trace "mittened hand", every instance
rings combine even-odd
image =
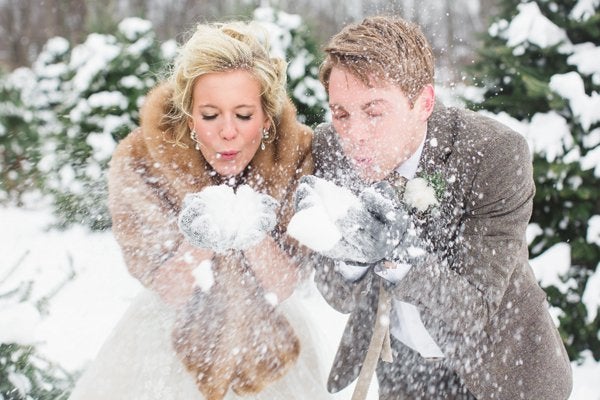
[[[318,200],[316,199],[319,195],[316,190],[316,187],[319,181],[325,181],[313,175],[307,175],[300,178],[298,186],[294,195],[294,202],[295,210],[299,211],[315,205]]]
[[[267,234],[275,228],[277,221],[277,210],[279,203],[272,197],[266,194],[256,192],[246,184],[238,188],[236,195],[236,212],[234,217],[237,221],[237,228],[234,243],[232,248],[242,250],[246,249],[259,243]]]
[[[180,230],[189,242],[194,246],[215,251],[221,253],[232,247],[235,237],[235,231],[228,225],[223,217],[222,209],[227,209],[232,207],[236,196],[230,187],[212,186],[206,188],[201,192],[189,194],[184,198],[183,207],[178,219],[178,223]]]
[[[347,215],[335,222],[342,235],[342,240],[332,249],[331,256],[338,259],[370,264],[388,258],[401,241],[405,234],[408,226],[408,218],[406,213],[397,201],[395,192],[387,182],[381,182],[374,186],[364,189],[359,195],[360,207],[349,208]]]
[[[379,183],[362,191],[358,197],[346,189],[314,176],[302,177],[295,198],[296,213],[288,227],[288,233],[305,245],[327,257],[357,263],[371,264],[390,256],[393,250],[400,242],[407,229],[408,219],[405,210],[398,204],[396,191],[386,182]],[[308,236],[309,227],[312,234]]]
[[[223,253],[229,250],[244,250],[259,243],[276,225],[276,219],[277,201],[270,196],[255,191],[247,185],[239,187],[236,194],[230,186],[221,185],[219,186],[209,186],[200,192],[187,195],[184,200],[183,207],[178,220],[179,228],[186,238],[195,246],[212,250],[218,253]]]

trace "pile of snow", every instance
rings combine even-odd
[[[94,233],[84,228],[76,226],[64,231],[47,230],[48,225],[53,221],[50,209],[28,210],[10,207],[0,209],[0,219],[2,223],[0,231],[0,253],[5,255],[5,261],[0,266],[0,293],[23,282],[33,281],[31,300],[19,305],[0,302],[0,339],[18,343],[37,343],[41,353],[67,370],[73,372],[86,367],[94,358],[105,340],[140,289],[140,283],[129,275],[121,255],[120,249],[111,232]],[[324,359],[323,370],[329,372],[347,317],[330,308],[311,281],[300,288],[309,317],[317,326],[327,349]],[[45,312],[34,311],[36,301],[54,291],[58,286],[62,287],[50,300]],[[331,397],[342,400],[350,399],[354,384]],[[377,400],[377,384],[374,379],[367,400]],[[22,258],[18,270],[10,275],[10,279],[4,280],[10,270]],[[206,288],[210,284],[206,276],[197,275]],[[65,285],[60,286],[73,271],[75,275]]]
[[[341,240],[342,236],[336,224],[339,219],[345,216],[350,208],[358,208],[362,207],[359,200],[349,189],[338,186],[331,182],[319,178],[307,198],[300,200],[299,207],[300,211],[293,216],[287,228],[287,234],[306,246],[318,252],[330,250]],[[310,201],[310,204],[302,204]],[[313,228],[319,226],[318,230]]]

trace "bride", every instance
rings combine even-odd
[[[252,23],[201,24],[180,50],[170,77],[148,94],[141,112],[141,126],[121,141],[112,158],[109,174],[109,201],[115,235],[130,273],[145,285],[74,389],[70,399],[149,399],[216,400],[242,397],[252,399],[312,399],[331,398],[325,388],[317,337],[302,308],[302,295],[294,290],[306,280],[308,273],[300,264],[301,248],[283,232],[293,212],[292,198],[299,176],[312,173],[311,130],[296,121],[296,112],[286,94],[285,61],[269,56],[265,35]]]

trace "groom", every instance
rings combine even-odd
[[[334,308],[350,315],[328,380],[328,389],[336,393],[358,377],[375,327],[379,324],[390,328],[391,359],[377,348],[377,373],[380,399],[566,399],[571,391],[572,379],[568,356],[547,309],[546,299],[529,266],[525,231],[531,214],[534,191],[531,160],[527,143],[521,136],[498,123],[474,113],[434,104],[432,49],[418,27],[397,17],[369,17],[360,24],[347,26],[329,41],[320,76],[329,96],[333,123],[317,127],[312,145],[317,175],[305,178],[299,188],[296,201],[298,212],[317,204],[319,182],[326,180],[355,191],[364,207],[335,221],[342,237],[335,246],[316,255],[316,280],[323,295]],[[375,320],[380,295],[391,294],[391,310],[385,319]],[[404,177],[409,184],[396,183]],[[418,196],[430,199],[421,203]]]

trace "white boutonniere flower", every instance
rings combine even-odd
[[[404,190],[403,199],[406,205],[417,210],[418,212],[423,213],[429,210],[436,209],[439,205],[445,189],[445,183],[441,175],[435,174],[437,175],[417,177],[407,181]]]
[[[436,197],[435,190],[432,186],[429,185],[428,181],[423,178],[418,177],[411,180],[407,181],[404,194],[404,200],[407,205],[412,208],[416,208],[420,212],[425,212],[431,207],[435,207],[439,205],[439,203]]]

